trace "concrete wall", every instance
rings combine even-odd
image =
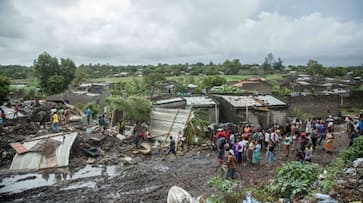
[[[201,111],[205,113],[202,113],[201,118],[210,122],[211,123],[217,123],[215,109],[215,107],[201,107],[197,108],[192,108],[193,111]],[[218,113],[217,117],[219,114],[219,110],[217,107],[217,115]]]
[[[307,95],[309,96],[300,96],[280,98],[283,101],[289,104],[287,115],[290,116],[301,116],[302,113],[303,114],[305,114],[309,116],[322,117],[326,117],[329,115],[338,116],[339,114],[340,102],[340,96],[336,95],[320,96]],[[301,114],[300,115],[295,115],[297,114]]]
[[[363,109],[363,91],[355,90],[356,91],[351,91],[351,93],[349,97],[344,97],[342,103],[342,107],[352,107],[359,108]]]

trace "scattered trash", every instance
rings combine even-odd
[[[87,155],[88,155],[92,157],[96,157],[101,155],[105,153],[99,148],[97,147],[92,147],[90,148],[87,150],[86,149]]]
[[[316,196],[314,197],[323,201],[318,201],[318,203],[338,203],[338,201],[337,201],[329,196],[329,195],[318,193],[317,193],[313,196]]]
[[[116,136],[119,140],[123,140],[127,138],[125,136],[121,134],[117,134]]]
[[[250,192],[248,192],[246,199],[247,200],[243,200],[243,203],[260,203],[260,202],[253,198],[252,193]]]
[[[151,146],[147,143],[141,143],[141,146],[145,149],[135,149],[131,152],[134,154],[140,154],[138,153],[146,154],[150,154],[151,150]]]

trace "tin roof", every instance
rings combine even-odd
[[[267,95],[263,96],[257,96],[258,99],[264,101],[265,105],[268,106],[286,106],[287,104],[280,100],[270,95]]]
[[[37,137],[32,140],[23,142],[23,146],[27,149],[31,151],[21,154],[16,154],[13,159],[12,163],[10,167],[11,170],[26,169],[36,169],[54,167],[60,167],[69,165],[69,160],[70,150],[76,137],[77,137],[78,133],[74,132],[69,134],[53,134]],[[53,151],[49,154],[45,155],[47,150],[41,151],[38,150],[45,147],[45,143],[52,143],[55,147]],[[33,151],[31,149],[37,149]]]
[[[172,103],[177,102],[184,101],[184,99],[180,97],[176,97],[176,98],[167,99],[156,101],[153,103],[157,105],[164,104]]]
[[[185,101],[186,99],[187,106],[207,106],[214,105],[212,106],[216,105],[216,101],[215,103],[211,98],[207,97],[184,97]]]
[[[249,106],[247,107],[254,106],[263,106],[263,104],[256,99],[250,96],[240,96],[222,95],[217,95],[222,98],[235,107],[244,107]]]

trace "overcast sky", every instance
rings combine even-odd
[[[36,57],[44,51],[59,58],[72,58],[78,66],[83,63],[108,63],[118,65],[133,64],[181,63],[210,62],[219,63],[227,59],[239,58],[242,63],[262,63],[267,53],[271,52],[276,57],[281,57],[285,64],[306,64],[309,59],[315,59],[326,65],[363,65],[363,0],[209,0],[61,0],[0,0],[0,64],[16,64],[31,65]]]

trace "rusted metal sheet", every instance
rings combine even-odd
[[[28,151],[28,149],[24,147],[21,143],[11,143],[10,146],[19,154],[20,154],[24,153]]]
[[[28,149],[34,149],[22,154],[16,154],[13,159],[12,163],[10,167],[11,170],[26,169],[36,169],[54,167],[60,167],[69,165],[69,160],[70,150],[78,134],[79,133],[74,132],[69,134],[57,134],[41,136],[29,141],[24,142],[23,146]]]

